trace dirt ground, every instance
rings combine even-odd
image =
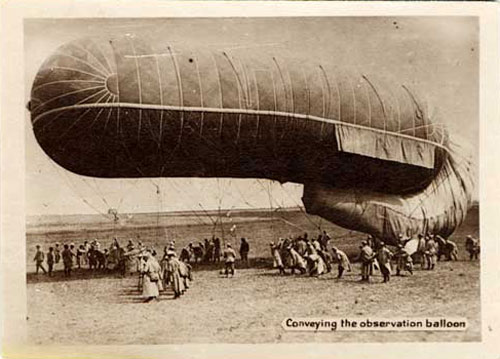
[[[78,270],[70,281],[65,279],[59,270],[53,278],[33,273],[32,248],[35,243],[41,243],[44,248],[55,241],[80,243],[83,239],[99,238],[105,245],[111,236],[117,234],[120,239],[135,238],[138,232],[125,228],[118,232],[91,230],[68,231],[54,230],[43,237],[40,233],[27,235],[27,262],[28,332],[32,344],[158,344],[181,343],[247,343],[423,341],[480,341],[480,263],[466,260],[463,244],[465,235],[470,233],[478,237],[478,213],[477,208],[451,238],[460,246],[459,262],[439,262],[436,271],[417,270],[413,276],[394,277],[384,285],[378,271],[370,284],[359,283],[359,264],[341,280],[336,279],[336,270],[319,278],[294,275],[279,276],[276,270],[271,269],[268,242],[279,233],[300,233],[302,227],[313,232],[314,227],[299,214],[291,214],[285,219],[299,227],[291,227],[275,221],[249,222],[239,228],[251,239],[251,268],[238,268],[236,276],[228,279],[221,277],[217,266],[196,266],[194,272],[195,280],[187,293],[178,300],[172,300],[172,294],[166,291],[157,302],[143,303],[137,287],[137,275],[121,278],[111,274],[92,274],[86,269]],[[292,332],[283,330],[281,323],[287,317],[337,318],[363,316],[383,318],[464,317],[468,319],[468,330],[461,332]],[[328,224],[327,230],[334,238],[334,244],[352,255],[356,250],[362,236]],[[210,227],[186,226],[175,228],[178,248],[193,240],[195,232],[200,237],[210,234]],[[147,244],[161,249],[164,241],[155,240],[156,228],[145,228],[140,231],[141,239]]]
[[[32,283],[28,286],[29,336],[33,344],[59,343],[64,344],[148,344],[187,343],[346,342],[364,341],[480,341],[479,262],[457,262],[441,262],[434,272],[417,270],[412,277],[393,277],[390,283],[383,284],[379,275],[375,276],[371,284],[360,284],[358,266],[342,280],[337,280],[334,272],[318,278],[295,276],[280,276],[273,270],[261,268],[240,269],[234,278],[220,277],[217,270],[198,271],[192,286],[179,300],[172,300],[172,294],[166,291],[158,302],[142,303],[136,277],[85,279]],[[334,318],[368,316],[383,318],[406,317],[466,317],[470,328],[464,332],[336,332],[317,333],[285,331],[281,326],[282,320],[291,317]]]

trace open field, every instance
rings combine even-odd
[[[237,237],[246,236],[250,239],[252,263],[251,268],[239,269],[235,277],[230,279],[220,277],[216,266],[201,266],[195,269],[195,280],[191,289],[179,300],[172,300],[168,292],[157,302],[142,304],[135,275],[122,278],[111,275],[93,275],[82,269],[70,280],[65,280],[59,272],[54,278],[32,274],[32,248],[36,242],[45,246],[56,241],[79,243],[86,239],[98,238],[107,246],[114,234],[122,241],[139,236],[144,243],[160,248],[171,238],[176,237],[178,248],[195,239],[199,240],[212,234],[212,224],[196,223],[158,229],[155,225],[158,219],[153,217],[137,226],[109,226],[101,230],[89,220],[86,224],[52,225],[50,231],[39,231],[39,225],[28,227],[27,243],[28,277],[28,327],[30,340],[35,344],[144,344],[189,343],[338,342],[403,341],[480,341],[480,263],[466,261],[463,246],[465,234],[478,235],[478,210],[476,206],[452,238],[459,246],[461,259],[457,262],[440,262],[436,271],[417,270],[413,277],[393,277],[390,283],[382,284],[378,272],[371,284],[359,284],[359,265],[341,281],[335,279],[336,271],[319,278],[296,276],[279,276],[270,266],[268,242],[282,235],[297,234],[307,229],[311,234],[317,234],[318,217],[306,218],[301,212],[291,211],[273,215],[266,211],[232,215],[232,224],[237,223]],[[366,316],[387,318],[404,317],[466,317],[470,327],[464,332],[349,332],[313,333],[284,331],[280,323],[289,316],[300,317],[347,317]],[[334,238],[334,244],[351,254],[355,254],[362,234],[350,232],[321,220],[321,224]]]

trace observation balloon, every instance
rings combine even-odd
[[[453,141],[444,127],[433,123],[418,95],[406,86],[385,84],[366,74],[353,74],[328,64],[273,54],[271,50],[238,52],[172,45],[160,38],[127,35],[113,39],[91,38],[80,39],[62,46],[42,65],[33,83],[30,105],[34,133],[41,147],[59,165],[77,174],[105,178],[170,177],[216,177],[261,178],[305,184],[303,200],[306,210],[344,227],[372,234],[394,244],[399,234],[412,235],[426,231],[448,237],[466,217],[475,178],[470,160]]]

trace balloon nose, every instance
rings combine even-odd
[[[113,50],[108,41],[101,41],[97,39],[80,39],[59,47],[45,62],[40,69],[33,84],[30,108],[35,122],[38,117],[49,111],[64,107],[69,107],[80,104],[104,102],[118,94],[117,78]]]
[[[118,76],[116,73],[112,73],[114,74],[109,75],[106,80],[106,88],[108,92],[116,96],[118,96],[119,93],[118,88]]]

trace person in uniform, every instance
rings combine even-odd
[[[64,267],[64,272],[65,276],[71,276],[71,272],[73,264],[73,258],[74,254],[70,249],[68,244],[64,244],[64,248],[62,252],[62,259]]]
[[[184,291],[185,291],[190,288],[190,283],[193,279],[192,272],[192,266],[188,263],[178,260],[179,264],[179,272],[181,279],[183,282]]]
[[[350,271],[352,270],[352,268],[348,257],[345,252],[342,251],[335,247],[332,247],[332,251],[334,255],[334,258],[337,260],[338,264],[338,274],[337,278],[342,278],[342,276],[345,270]]]
[[[369,282],[371,273],[373,272],[372,266],[373,268],[373,262],[375,258],[375,255],[372,248],[367,241],[363,241],[360,247],[360,251],[359,258],[362,264],[361,271],[361,281],[365,281]]]
[[[451,241],[448,239],[445,240],[447,253],[448,257],[448,260],[454,261],[458,261],[458,248],[455,242]]]
[[[401,272],[405,270],[413,274],[413,261],[411,257],[408,253],[404,248],[402,244],[398,244],[398,249],[395,255],[397,262],[396,271],[396,275],[399,276]]]
[[[250,248],[249,244],[246,238],[241,238],[241,242],[239,251],[242,262],[245,266],[248,266],[248,255]]]
[[[59,243],[55,243],[54,254],[54,263],[57,264],[60,262],[61,258],[61,251],[59,245]]]
[[[143,276],[142,289],[142,297],[144,298],[144,302],[149,302],[159,297],[159,288],[158,283],[160,280],[160,271],[161,269],[157,261],[153,260],[150,252],[145,251],[143,256],[143,260],[141,264],[141,272]]]
[[[83,259],[85,256],[85,254],[84,245],[80,245],[78,249],[77,248],[76,257],[76,262],[79,269],[80,269],[83,263],[82,257]]]
[[[88,241],[84,241],[83,248],[82,265],[87,266],[88,266],[88,252],[90,248],[90,243],[89,245]]]
[[[322,250],[327,251],[328,249],[328,244],[331,239],[331,238],[327,232],[325,231],[327,230],[323,230],[323,232],[320,239],[320,243],[322,248]]]
[[[47,273],[46,269],[44,268],[43,264],[45,257],[45,256],[42,250],[41,249],[40,245],[36,245],[36,251],[34,259],[36,266],[36,274],[38,274],[40,269],[45,273]]]
[[[306,273],[307,269],[307,264],[303,257],[295,250],[291,244],[290,244],[286,247],[288,254],[289,252],[289,258],[290,262],[291,272],[293,274],[295,273],[295,269],[298,269],[302,275],[303,274]]]
[[[475,238],[474,239],[471,235],[467,235],[466,238],[465,247],[469,255],[470,260],[477,260],[480,252],[480,247],[479,240]]]
[[[306,255],[308,244],[303,238],[299,236],[296,241],[294,245],[294,247],[298,254],[299,254],[302,256]]]
[[[279,274],[285,274],[284,268],[282,260],[280,253],[280,249],[278,245],[271,241],[270,243],[270,247],[273,260],[273,268],[278,268],[279,270]]]
[[[183,294],[185,290],[184,283],[182,279],[180,271],[181,261],[177,260],[175,252],[168,250],[167,253],[166,273],[165,273],[168,277],[168,282],[171,286],[172,290],[174,293],[174,299],[178,298]]]
[[[49,251],[47,253],[48,274],[50,276],[52,276],[54,263],[54,249],[53,247],[49,247]]]
[[[326,266],[322,258],[318,253],[318,251],[316,247],[313,243],[315,242],[311,243],[308,243],[308,254],[306,258],[308,262],[309,266],[309,272],[310,276],[317,276],[317,277],[326,272]],[[318,243],[319,244],[320,243],[316,241],[316,243]]]
[[[234,267],[236,257],[236,253],[235,252],[232,248],[231,244],[228,243],[226,247],[227,247],[223,254],[225,261],[225,270],[224,274],[228,277],[230,272],[232,277],[233,275],[234,277],[235,269],[235,265]]]
[[[217,237],[213,239],[214,245],[214,262],[216,263],[220,262],[221,253],[222,251],[220,238]]]
[[[379,266],[381,272],[383,276],[383,282],[385,283],[389,281],[390,279],[391,274],[392,270],[391,265],[391,260],[393,256],[393,253],[386,247],[384,242],[382,241],[381,240],[379,249],[377,252],[377,259]]]
[[[208,263],[212,261],[215,247],[214,249],[214,244],[206,238],[204,240],[205,255],[204,256],[204,262]]]
[[[425,252],[424,251],[426,262],[426,269],[429,270],[433,270],[435,267],[437,260],[438,245],[436,241],[431,237],[429,236],[430,237],[426,237],[426,241]]]

